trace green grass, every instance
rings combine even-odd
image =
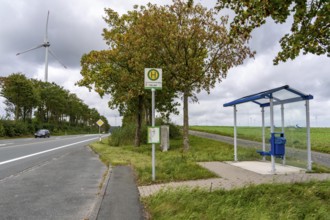
[[[238,189],[228,191],[222,190],[216,190],[210,193],[208,190],[183,188],[175,189],[168,191],[163,191],[148,197],[141,199],[145,207],[150,215],[151,219],[327,219],[330,212],[330,181],[315,182],[291,184],[264,184],[256,186],[250,186]],[[107,140],[103,140],[103,143],[98,142],[93,144],[92,148],[99,154],[102,161],[113,166],[118,165],[130,165],[134,168],[139,186],[153,183],[161,183],[173,181],[191,180],[215,177],[215,174],[197,165],[196,162],[203,161],[222,161],[233,160],[233,148],[231,144],[227,144],[216,141],[193,136],[190,136],[190,143],[191,147],[188,152],[182,152],[182,140],[171,140],[170,152],[159,152],[159,146],[156,146],[156,182],[151,181],[151,145],[144,145],[140,147],[127,146],[121,147],[112,147],[108,145]],[[261,158],[256,153],[254,149],[246,148],[240,148],[238,157],[242,160],[256,160]]]
[[[166,152],[161,152],[158,145],[156,147],[156,183],[161,183],[175,181],[202,179],[215,177],[215,174],[197,165],[196,162],[205,161],[224,161],[233,160],[233,149],[231,145],[215,141],[192,136],[191,135],[190,140],[191,149],[187,152],[182,152],[182,140],[171,140],[170,147],[170,151]],[[139,147],[128,146],[120,147],[112,147],[107,144],[98,142],[92,145],[93,150],[99,154],[102,161],[113,166],[118,165],[132,165],[137,176],[138,185],[144,185],[154,183],[151,178],[152,169],[151,164],[151,145],[143,145]],[[255,160],[260,157],[256,154],[254,149],[240,148],[238,157],[244,160]]]
[[[330,153],[330,128],[311,128],[311,142],[312,150],[326,153]],[[290,147],[298,148],[302,149],[306,149],[306,128],[297,128],[289,127],[285,129],[285,134],[287,141],[287,146]],[[237,132],[238,138],[256,141],[262,142],[262,131],[261,127],[238,127]],[[190,129],[192,130],[201,131],[233,137],[233,127],[225,126],[191,126]],[[270,133],[270,128],[265,128],[266,139]],[[275,132],[280,132],[282,129],[276,128]]]
[[[330,181],[315,182],[291,184],[264,184],[256,186],[249,186],[242,188],[228,191],[222,190],[216,190],[212,192],[198,188],[193,189],[185,188],[174,189],[167,191],[163,191],[148,197],[141,199],[145,207],[150,215],[151,219],[327,219],[330,212]],[[171,140],[170,152],[159,152],[159,146],[156,146],[156,182],[151,181],[151,145],[144,145],[140,147],[127,146],[121,147],[112,147],[108,145],[107,140],[93,144],[92,148],[99,154],[102,161],[113,166],[118,165],[130,165],[134,168],[139,186],[153,183],[161,183],[173,181],[191,180],[216,177],[214,174],[197,165],[196,162],[203,161],[225,161],[233,159],[233,149],[232,145],[193,136],[190,136],[190,142],[191,148],[188,153],[182,151],[182,140]],[[255,160],[260,157],[256,154],[254,149],[244,148],[240,148],[237,155],[244,160]]]
[[[92,149],[99,154],[102,161],[108,165],[111,164],[112,166],[121,165],[131,165],[134,169],[137,179],[138,185],[146,185],[156,183],[163,183],[175,181],[180,181],[202,179],[215,177],[215,174],[196,164],[196,162],[209,161],[233,161],[233,145],[194,136],[190,136],[190,149],[187,153],[182,151],[182,140],[171,140],[169,152],[162,152],[159,150],[159,146],[156,145],[156,181],[152,181],[151,175],[152,171],[151,162],[151,145],[143,145],[139,147],[133,147],[132,145],[120,147],[111,147],[105,139],[102,143],[98,142],[92,144]],[[240,161],[249,160],[259,160],[262,158],[256,153],[255,149],[250,148],[238,147],[238,157]],[[319,165],[313,164],[313,172],[325,173],[330,171],[330,169]],[[287,164],[295,166],[294,161],[287,160]],[[305,164],[300,165],[304,168]]]
[[[196,189],[192,190],[187,188],[174,189],[169,191],[164,191],[143,199],[144,204],[152,218],[157,220],[166,219],[261,219],[329,219],[330,213],[330,181],[315,182],[291,184],[265,184],[256,186],[252,186],[228,191],[218,190],[210,192],[200,189]]]

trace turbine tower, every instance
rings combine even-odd
[[[50,44],[48,38],[48,25],[49,15],[49,11],[48,11],[46,23],[46,27],[44,39],[44,43],[32,48],[22,52],[20,52],[16,54],[17,56],[24,53],[37,49],[43,47],[45,47],[45,82],[48,82],[48,53],[49,53],[65,68],[67,68],[57,57],[54,53],[50,48]]]

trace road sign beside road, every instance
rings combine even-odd
[[[100,118],[96,123],[99,127],[99,141],[101,141],[101,127],[104,123]]]
[[[158,68],[145,68],[145,78],[144,76],[145,82],[145,89],[162,89],[162,69]]]
[[[96,123],[100,128],[104,123],[100,118]]]

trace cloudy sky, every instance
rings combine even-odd
[[[108,97],[101,99],[96,93],[87,91],[89,89],[73,86],[81,78],[80,71],[80,59],[83,54],[93,50],[107,49],[101,35],[102,29],[107,26],[103,19],[104,13],[104,8],[111,8],[122,14],[132,9],[135,4],[144,5],[148,3],[169,4],[171,0],[129,0],[125,1],[105,0],[28,0],[0,0],[0,18],[1,22],[0,31],[0,75],[5,76],[19,72],[23,73],[28,77],[44,80],[44,65],[45,49],[41,48],[19,56],[15,54],[43,43],[47,11],[50,10],[48,32],[51,49],[68,68],[64,69],[51,55],[49,59],[48,81],[58,84],[74,93],[92,108],[96,108],[101,114],[106,116],[111,125],[121,125],[121,120],[116,110],[110,110],[107,106]],[[283,25],[277,25],[269,20],[266,25],[254,31],[250,45],[252,49],[257,51],[256,59],[246,60],[244,65],[231,69],[225,79],[212,90],[210,94],[202,93],[198,95],[199,103],[190,103],[190,124],[209,125],[233,125],[233,119],[232,108],[222,108],[223,104],[243,96],[281,86],[288,85],[305,93],[311,94],[315,97],[311,102],[311,126],[330,126],[330,116],[328,112],[330,108],[330,66],[329,57],[310,55],[301,56],[292,61],[273,66],[272,61],[276,54],[280,49],[278,41],[290,28],[290,22]],[[260,110],[257,106],[250,104],[238,106],[238,125],[248,125],[259,126],[261,117]],[[305,122],[304,102],[286,106],[286,124],[303,126]],[[213,7],[216,0],[200,1],[204,6]],[[182,113],[178,116],[173,116],[172,121],[178,124],[182,124]],[[4,115],[3,98],[0,98],[0,115]],[[276,109],[276,114],[280,110]]]

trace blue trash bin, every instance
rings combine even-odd
[[[285,154],[285,148],[286,140],[284,136],[284,133],[273,133],[272,132],[270,141],[271,145],[271,155],[278,157],[283,157]],[[278,135],[280,136],[275,136]]]

